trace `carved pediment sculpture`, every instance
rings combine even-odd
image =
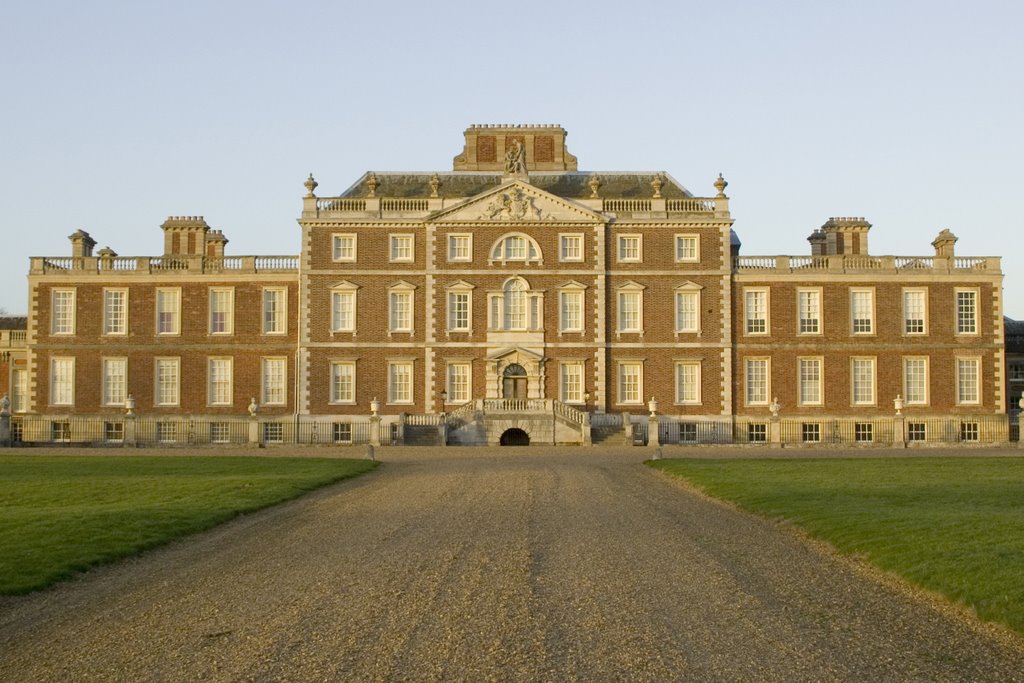
[[[534,198],[525,194],[519,187],[512,187],[509,192],[500,194],[486,208],[481,218],[492,220],[524,221],[533,220],[541,220],[541,210],[534,205]]]

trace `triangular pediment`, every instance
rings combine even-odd
[[[521,180],[510,180],[500,186],[468,199],[455,206],[439,211],[428,218],[430,222],[441,223],[497,223],[509,225],[556,222],[602,222],[606,220],[603,215],[575,202],[541,190]]]
[[[516,346],[514,347],[508,347],[496,350],[487,355],[487,360],[495,360],[521,357],[530,359],[534,361],[539,361],[543,360],[543,354],[532,351],[521,347]]]

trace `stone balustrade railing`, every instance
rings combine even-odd
[[[743,273],[772,273],[803,274],[819,272],[824,273],[867,273],[917,271],[929,271],[939,273],[957,272],[966,270],[995,275],[1000,273],[1000,257],[948,257],[926,256],[877,256],[841,254],[837,255],[803,256],[741,256],[734,259],[734,270]]]
[[[31,274],[53,274],[73,272],[77,275],[101,274],[134,272],[155,274],[172,273],[265,273],[271,272],[293,273],[298,271],[299,256],[241,256],[219,257],[196,256],[146,257],[31,257]]]
[[[328,217],[337,216],[371,218],[410,217],[421,217],[465,201],[466,197],[408,198],[376,197],[357,198],[335,197],[306,197],[302,215],[309,217]],[[596,210],[615,213],[667,215],[668,213],[713,214],[717,211],[728,211],[726,198],[709,198],[689,197],[685,198],[623,198],[579,199],[575,201]]]

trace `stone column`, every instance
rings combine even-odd
[[[249,418],[248,425],[248,442],[250,446],[258,446],[260,442],[259,436],[259,420],[254,416]]]
[[[376,447],[380,447],[380,430],[381,418],[377,415],[372,415],[369,422],[370,426],[370,445]]]
[[[893,432],[893,437],[892,446],[898,448],[906,448],[905,415],[897,413],[893,418],[892,424]]]
[[[660,447],[660,437],[659,420],[657,416],[650,416],[648,419],[648,446],[653,447]]]
[[[633,439],[633,432],[631,418],[630,414],[625,411],[622,415],[624,434],[624,444],[628,446],[632,446],[634,442]]]
[[[130,414],[125,416],[124,425],[124,432],[123,447],[135,447],[137,444],[137,425],[135,415]]]
[[[769,424],[769,441],[772,447],[781,447],[781,418],[777,415],[772,415]]]

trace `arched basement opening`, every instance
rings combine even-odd
[[[529,434],[522,429],[518,428],[509,428],[500,436],[500,446],[528,446],[530,442]]]

